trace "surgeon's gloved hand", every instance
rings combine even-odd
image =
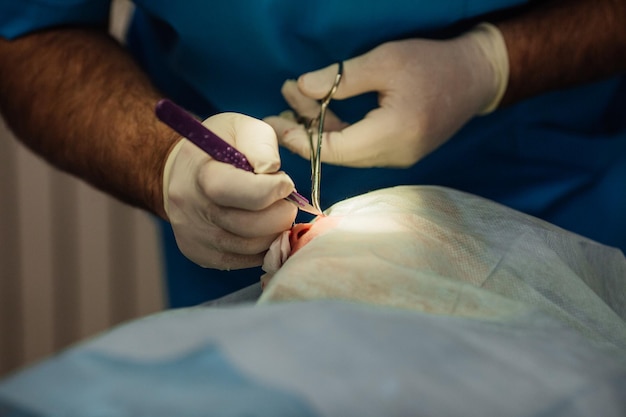
[[[504,93],[508,80],[508,57],[504,40],[496,27],[489,24],[481,24],[471,31],[453,39],[441,41],[413,39],[385,43],[363,55],[344,62],[344,73],[334,98],[342,99],[374,91],[379,93],[379,107],[371,111],[360,121],[351,125],[345,124],[332,113],[327,113],[321,158],[326,163],[357,167],[404,167],[412,165],[444,143],[474,116],[488,113],[496,108]],[[338,68],[336,64],[320,70],[302,75],[297,81],[286,81],[282,91],[287,102],[298,115],[307,118],[315,117],[319,108],[317,101],[325,96],[331,87]],[[276,130],[280,144],[305,158],[309,158],[310,148],[308,137],[302,125],[298,125],[295,118],[282,116],[265,118]]]
[[[259,120],[237,113],[222,113],[206,119],[203,123],[224,140],[230,143],[245,155],[254,169],[252,173],[215,160],[186,139],[181,139],[173,148],[168,156],[163,175],[164,207],[174,232],[179,249],[188,258],[201,266],[220,269],[238,269],[261,265],[266,251],[277,236],[290,228],[296,216],[297,207],[284,199],[294,190],[294,183],[285,173],[279,171],[280,161],[276,137],[271,127]]]

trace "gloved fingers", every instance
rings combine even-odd
[[[283,116],[284,112],[281,116],[272,116],[264,119],[275,131],[280,145],[285,147],[291,151],[306,159],[310,159],[310,144],[308,134],[303,124],[299,124],[294,120]]]
[[[309,134],[303,124],[297,122],[290,112],[284,112],[279,116],[271,116],[264,119],[274,130],[278,139],[279,144],[307,159],[310,159],[310,145]],[[339,131],[349,125],[339,119],[329,110],[326,114],[325,123],[326,127],[325,131]],[[317,129],[314,129],[313,135],[313,139],[317,141]]]
[[[318,116],[320,108],[319,102],[314,98],[305,95],[301,93],[295,80],[286,80],[281,87],[281,94],[291,109],[293,109],[297,115],[306,119],[312,119]]]
[[[281,92],[286,101],[295,114],[307,120],[316,119],[319,115],[321,105],[317,100],[307,96],[302,93],[294,80],[287,80],[281,88]],[[342,121],[328,108],[325,115],[325,123],[324,130],[339,130],[346,126],[346,123]],[[284,113],[280,115],[297,123],[302,121],[297,119],[293,113]]]
[[[475,115],[491,111],[497,105],[506,85],[507,65],[506,46],[494,27],[480,27],[468,34],[448,40],[409,39],[385,43],[358,57],[345,61],[343,76],[333,98],[342,99],[373,91],[378,93],[379,107],[367,114],[365,118],[349,126],[344,125],[330,129],[326,125],[322,144],[321,159],[327,163],[357,167],[404,167],[412,165],[444,143]],[[337,75],[337,63],[325,68],[301,75],[298,79],[296,89],[290,81],[283,87],[283,94],[296,112],[310,118],[316,117],[319,106],[316,101],[327,95]],[[310,142],[306,131],[293,121],[267,118],[277,133],[279,144],[307,159],[310,153]]]
[[[205,268],[230,269],[234,269],[251,268],[262,264],[266,249],[271,245],[270,237],[256,241],[229,234],[221,230],[217,229],[211,233],[200,234],[186,233],[182,231],[176,234],[176,243],[181,252],[191,261]],[[214,246],[215,242],[219,242],[219,246]],[[211,239],[207,238],[211,235]]]
[[[232,209],[218,206],[211,214],[213,223],[222,229],[234,235],[246,238],[257,238],[269,236],[273,236],[291,228],[297,213],[297,207],[292,203],[285,200],[280,200],[265,209],[257,211],[251,211],[236,209]]]
[[[264,122],[258,119],[238,113],[221,113],[205,120],[203,124],[223,139],[232,145],[245,155],[257,174],[273,173],[278,171],[280,167],[280,159],[277,140],[273,129]]]
[[[262,265],[264,254],[246,255],[242,255],[228,252],[228,253],[217,251],[207,251],[195,253],[192,253],[181,248],[181,250],[188,259],[200,266],[204,268],[209,268],[221,270],[233,270],[251,268]]]
[[[342,99],[351,97],[373,91],[379,91],[385,88],[386,80],[379,75],[384,72],[383,65],[387,65],[386,58],[377,56],[379,48],[376,48],[360,56],[347,60],[343,62],[344,67],[342,77],[337,89],[333,96],[334,99]],[[338,64],[332,64],[322,69],[315,71],[303,74],[297,79],[297,85],[300,92],[306,96],[316,99],[321,99],[325,97],[331,89],[335,80],[338,69]]]
[[[197,185],[205,197],[219,206],[254,211],[265,209],[277,201],[286,198],[295,188],[294,184],[290,177],[282,171],[272,174],[256,174],[239,169],[227,164],[212,160],[200,167],[197,178]]]
[[[398,148],[394,145],[395,140],[401,143],[402,132],[395,131],[400,122],[394,122],[395,118],[384,109],[378,108],[368,113],[364,119],[338,132],[330,132],[324,135],[323,139],[321,157],[322,161],[326,163],[355,167],[393,167],[407,166],[415,162],[410,156],[411,149],[406,149],[394,158],[390,158],[390,153]]]
[[[274,128],[277,133],[279,144],[294,153],[306,159],[310,159],[310,142],[308,133],[302,124],[298,124],[280,117],[272,117],[264,119]],[[346,150],[350,147],[345,142],[343,132],[324,132],[322,136],[322,146],[321,157],[323,162],[344,165],[349,162],[349,158],[343,158],[347,155],[341,155],[342,149]],[[358,153],[369,152],[367,149],[361,149]],[[365,145],[362,141],[358,141],[356,145],[360,144]]]
[[[293,181],[283,172],[255,174],[215,160],[188,140],[183,139],[170,151],[164,173],[164,193],[168,206],[167,213],[179,247],[183,254],[201,266],[222,269],[244,268],[261,265],[264,254],[277,235],[290,227],[296,215],[297,209],[294,205],[284,200],[294,189]],[[212,118],[206,123],[214,132],[249,155],[255,155],[262,163],[271,162],[264,166],[270,171],[279,167],[271,160],[277,158],[277,142],[272,128],[259,120],[228,114]],[[259,138],[263,146],[259,147],[255,140]],[[252,165],[256,162],[254,156],[250,158]]]
[[[229,253],[220,253],[216,258],[216,267],[211,268],[217,268],[223,270],[233,270],[251,268],[261,266],[264,258],[264,254],[248,255],[240,255]]]
[[[265,253],[271,244],[281,232],[252,238],[240,236],[223,229],[216,225],[200,221],[196,218],[177,218],[172,224],[175,231],[175,235],[178,247],[187,258],[204,267],[223,269],[237,269],[251,267],[260,265]]]
[[[272,243],[281,232],[279,232],[269,235],[252,238],[239,236],[221,229],[216,231],[213,235],[215,237],[214,246],[217,251],[224,254],[229,254],[245,256],[264,255]],[[206,242],[207,246],[210,242]]]
[[[401,124],[389,111],[379,108],[372,111],[362,120],[339,131],[327,132],[323,133],[321,158],[323,162],[332,164],[356,167],[381,166],[408,166],[415,162],[418,152],[414,149],[404,149],[396,156],[392,158],[391,153],[397,148],[393,146],[393,140],[400,140],[403,132],[396,130]],[[279,117],[275,117],[267,119],[277,132],[279,143],[291,151],[307,159],[310,157],[310,145],[307,133],[302,126]]]

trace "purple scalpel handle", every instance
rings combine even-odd
[[[214,159],[234,166],[237,168],[251,172],[255,171],[244,155],[203,125],[189,113],[171,101],[166,99],[162,99],[157,103],[155,111],[158,118],[182,136],[186,138],[203,150]]]
[[[244,155],[227,142],[222,139],[206,127],[198,120],[182,108],[171,101],[167,99],[162,99],[157,104],[155,110],[156,116],[163,122],[179,134],[189,140],[213,158],[221,162],[227,163],[237,168],[251,172],[255,171]],[[305,197],[294,191],[286,199],[294,203],[301,209],[309,213],[316,215],[323,214],[314,208]]]

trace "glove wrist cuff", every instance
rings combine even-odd
[[[471,32],[475,39],[477,44],[486,57],[493,71],[493,80],[495,84],[495,93],[493,97],[478,113],[480,115],[485,115],[494,111],[499,105],[506,91],[509,78],[509,65],[508,54],[505,41],[499,29],[495,25],[484,22],[476,26]]]
[[[170,178],[172,171],[173,165],[180,150],[186,139],[181,138],[171,149],[167,157],[165,165],[163,171],[163,207],[166,214],[169,219],[169,194],[168,190],[169,188]]]

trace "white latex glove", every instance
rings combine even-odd
[[[413,39],[385,43],[363,55],[344,62],[344,73],[334,98],[342,99],[374,91],[379,93],[379,107],[369,112],[364,119],[349,126],[342,122],[331,112],[327,113],[321,156],[322,162],[357,167],[404,167],[412,165],[445,142],[475,115],[488,113],[495,109],[504,93],[508,80],[508,57],[504,40],[496,26],[482,23],[473,30],[454,39],[440,41]],[[310,118],[316,116],[319,106],[316,102],[327,94],[336,75],[338,65],[334,64],[321,70],[302,75],[297,81],[286,81],[282,91],[287,102],[297,114]],[[294,117],[281,116],[264,119],[276,130],[280,144],[305,158],[309,158],[310,150],[308,137],[302,125],[298,125]]]
[[[266,273],[262,275],[260,280],[262,289],[266,287],[275,273],[279,270],[289,257],[291,253],[290,234],[293,233],[289,230],[283,232],[271,245],[264,258],[262,266],[262,270]]]
[[[255,174],[215,160],[186,139],[181,139],[168,155],[163,177],[164,191],[164,206],[181,252],[192,261],[202,266],[220,269],[236,269],[261,265],[265,253],[273,241],[284,231],[290,229],[296,215],[297,207],[284,199],[295,189],[292,180],[283,172],[279,172],[280,162],[276,137],[271,127],[259,120],[237,113],[222,113],[205,120],[203,124],[243,153],[254,168]]]

